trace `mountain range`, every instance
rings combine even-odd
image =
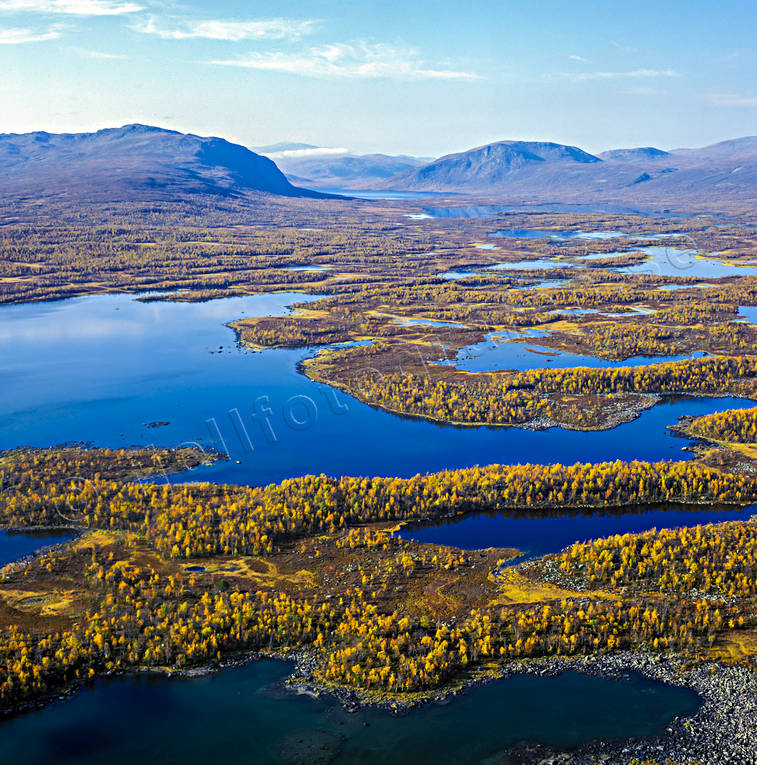
[[[572,146],[546,142],[501,141],[443,157],[379,183],[374,188],[401,190],[496,195],[522,199],[561,201],[583,199],[625,200],[659,202],[714,202],[719,200],[740,201],[757,199],[757,136],[726,141],[697,149],[679,149],[669,152],[652,147],[618,149],[594,155]]]
[[[351,153],[345,149],[320,147],[304,143],[278,143],[273,145],[254,147],[254,150],[271,158],[292,182],[302,186],[339,190],[360,189],[385,180],[411,169],[421,167],[432,159],[407,156],[395,156],[377,153],[361,155]]]
[[[66,202],[173,201],[206,197],[241,197],[259,194],[319,198],[333,196],[305,188],[444,193],[493,196],[519,201],[583,202],[602,201],[709,206],[724,204],[754,205],[757,201],[757,137],[744,137],[694,149],[663,150],[653,147],[621,148],[594,155],[579,148],[553,142],[501,141],[435,159],[378,154],[356,155],[303,143],[279,143],[257,148],[257,152],[218,137],[203,137],[144,125],[135,124],[88,133],[72,134],[33,133],[0,135],[0,198],[6,207],[17,202],[40,205],[46,200]]]

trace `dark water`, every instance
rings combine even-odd
[[[470,550],[492,547],[515,548],[530,558],[560,551],[575,542],[604,537],[616,534],[637,533],[656,528],[679,528],[735,520],[746,520],[757,512],[757,504],[744,508],[720,508],[709,506],[670,506],[621,508],[614,511],[555,511],[541,514],[537,511],[523,512],[480,513],[438,523],[404,527],[400,536],[420,542],[454,546]]]
[[[234,333],[223,324],[244,315],[283,314],[287,304],[304,299],[297,294],[238,298],[197,303],[136,302],[129,296],[100,296],[0,308],[0,371],[5,385],[0,403],[0,449],[23,445],[46,446],[67,441],[82,441],[114,447],[136,444],[173,446],[188,442],[222,449],[232,455],[229,461],[191,473],[190,478],[262,485],[306,473],[409,476],[422,472],[490,463],[600,461],[604,460],[685,458],[685,442],[665,429],[682,415],[695,415],[751,404],[734,398],[672,400],[642,414],[639,419],[610,431],[582,432],[553,429],[542,433],[514,428],[450,428],[415,419],[404,419],[369,407],[324,385],[315,384],[297,372],[297,363],[314,352],[306,350],[270,350],[248,353],[236,346]],[[166,421],[169,425],[150,428],[149,423]],[[446,328],[438,327],[441,343]]]
[[[699,699],[689,691],[659,684],[635,675],[623,680],[609,680],[569,672],[555,678],[520,675],[475,688],[446,704],[429,705],[399,717],[373,710],[348,715],[331,701],[287,694],[275,687],[288,670],[287,664],[265,661],[198,679],[122,678],[98,681],[95,686],[51,707],[0,723],[0,761],[17,765],[48,765],[52,763],[86,765],[152,763],[247,765],[251,763],[291,764],[422,763],[456,764],[478,763],[523,740],[571,749],[596,738],[621,738],[659,735],[675,716],[695,714]]]
[[[64,542],[74,538],[76,532],[63,530],[21,531],[0,530],[0,567],[31,554],[40,548]]]

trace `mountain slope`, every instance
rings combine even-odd
[[[387,187],[437,191],[485,189],[499,186],[515,180],[535,176],[544,177],[546,168],[547,175],[556,167],[582,167],[602,162],[600,159],[575,147],[545,142],[503,141],[475,148],[469,151],[444,156],[418,169],[410,170],[387,181]]]
[[[83,134],[50,134],[45,132],[0,135],[0,193],[5,197],[71,198],[81,201],[125,201],[153,199],[169,200],[179,199],[188,194],[237,195],[252,191],[288,196],[322,196],[293,186],[271,160],[221,138],[204,137],[136,124]]]
[[[374,187],[394,190],[496,195],[539,201],[570,201],[609,200],[627,202],[640,202],[713,204],[722,201],[752,205],[757,199],[757,137],[745,137],[695,149],[683,149],[667,152],[651,147],[613,150],[596,157],[575,147],[551,143],[504,141],[442,157],[422,167],[410,170],[379,183]]]

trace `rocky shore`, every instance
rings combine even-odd
[[[355,712],[364,707],[384,708],[397,714],[407,713],[419,705],[433,703],[464,692],[474,686],[522,673],[552,676],[571,670],[602,677],[619,678],[635,672],[654,680],[692,690],[701,699],[701,706],[694,716],[674,719],[660,738],[617,741],[597,740],[575,751],[566,752],[526,743],[485,760],[488,765],[625,765],[633,760],[703,765],[755,765],[757,761],[757,676],[752,668],[740,666],[727,666],[709,662],[689,670],[675,654],[648,654],[637,652],[624,652],[610,655],[555,659],[542,659],[511,662],[500,669],[478,674],[462,684],[408,700],[386,697],[368,696],[350,689],[328,687],[314,681],[315,657],[307,651],[287,658],[298,663],[287,684],[292,690],[314,696],[333,695],[347,711]]]
[[[753,765],[757,760],[757,677],[751,668],[705,663],[694,669],[685,669],[675,655],[655,655],[627,652],[603,657],[583,657],[566,661],[536,662],[524,670],[548,674],[570,669],[610,677],[618,677],[633,671],[662,682],[690,689],[701,698],[701,707],[693,717],[676,719],[659,738],[619,742],[597,741],[575,752],[558,752],[534,749],[526,758],[499,760],[502,764],[519,762],[528,765],[543,763],[571,763],[585,765],[627,763],[635,759],[703,765]]]

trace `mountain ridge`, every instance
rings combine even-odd
[[[21,134],[0,134],[0,194],[17,197],[77,197],[83,200],[102,201],[120,201],[181,198],[186,195],[208,194],[226,196],[257,192],[294,197],[324,197],[318,193],[292,185],[272,160],[222,138],[201,136],[138,123],[87,133],[48,133],[43,131]]]
[[[731,202],[757,199],[757,137],[743,137],[699,148],[667,152],[651,147],[611,150],[595,156],[574,146],[548,142],[500,141],[442,157],[424,166],[406,171],[376,184],[371,188],[408,192],[460,193],[472,195],[502,195],[537,201],[572,201],[580,199],[708,203],[722,199]]]

